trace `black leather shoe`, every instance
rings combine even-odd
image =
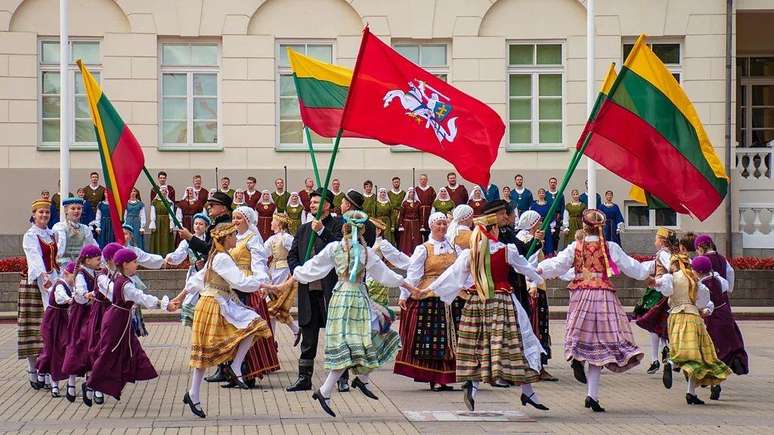
[[[193,414],[201,418],[206,418],[206,415],[201,407],[200,402],[193,403],[191,399],[188,391],[184,394],[183,403],[188,405]]]
[[[332,417],[336,417],[335,413],[327,403],[330,399],[323,396],[319,389],[313,393],[312,398],[320,403],[320,405],[324,411]]]
[[[584,369],[584,365],[580,361],[573,359],[571,365],[575,379],[582,384],[586,384],[587,380],[586,375]]]
[[[475,411],[475,401],[473,395],[473,391],[474,387],[472,381],[466,381],[463,387],[464,394],[463,398],[466,406],[469,411]]]
[[[701,400],[695,395],[688,393],[686,393],[686,400],[687,404],[692,405],[703,405],[706,403],[705,402]]]
[[[528,396],[523,393],[522,393],[520,398],[521,400],[522,405],[525,406],[528,404],[539,410],[546,411],[550,410],[549,409],[549,408],[542,404],[534,402],[531,398],[534,394],[534,392],[532,395]]]
[[[226,382],[229,380],[226,376],[224,372],[223,368],[228,366],[220,365],[214,374],[205,378],[205,381],[217,383]]]
[[[67,385],[66,390],[65,398],[70,402],[72,403],[75,401],[76,397],[76,386],[72,385]],[[72,394],[70,393],[72,390]]]
[[[342,393],[351,391],[350,390],[350,386],[348,380],[348,379],[346,379],[340,378],[337,382],[337,388],[338,392]]]
[[[58,386],[54,385],[52,385],[50,391],[51,397],[53,398],[57,398],[61,397],[60,394]]]
[[[363,383],[357,376],[352,382],[352,387],[359,389],[365,396],[371,399],[375,400],[379,400],[379,398],[372,392],[367,388],[367,384]]]
[[[662,349],[662,363],[666,364],[668,360],[669,354],[669,348],[670,347],[666,346]]]
[[[298,379],[292,384],[286,388],[286,392],[310,391],[312,389],[312,385],[311,378],[305,375],[299,375]]]
[[[87,383],[83,383],[81,388],[82,392],[82,400],[85,405],[89,407],[93,406],[92,405],[92,399],[88,398],[87,391],[89,390],[86,384]]]
[[[43,387],[44,383],[37,380],[37,372],[31,371],[26,372],[30,375],[35,375],[35,380],[29,380],[31,388],[35,390],[39,390]]]
[[[647,370],[647,373],[650,374],[654,374],[658,372],[660,368],[660,362],[658,361],[653,361],[652,363]]]
[[[672,368],[670,363],[666,363],[664,366],[662,380],[663,384],[667,389],[671,389],[673,381],[672,376]]]
[[[222,372],[225,376],[228,382],[234,384],[236,388],[245,389],[251,389],[241,378],[242,377],[237,377],[230,365],[227,365],[222,368]]]
[[[104,403],[104,395],[102,394],[95,394],[97,393],[95,390],[94,394],[94,398],[93,399],[95,404],[99,405],[103,405]]]
[[[599,402],[595,400],[589,396],[587,396],[585,400],[585,408],[590,408],[594,412],[605,412],[604,408],[600,406]]]
[[[435,392],[439,392],[454,391],[454,387],[450,385],[442,384],[433,384],[431,390]]]
[[[721,392],[721,386],[719,385],[715,385],[711,387],[711,391],[710,400],[719,400]]]

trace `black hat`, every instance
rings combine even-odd
[[[321,200],[327,201],[331,205],[333,205],[333,201],[334,197],[333,193],[329,190],[321,187],[314,191],[310,194],[310,198],[317,197],[321,197]]]
[[[362,211],[364,203],[364,196],[359,192],[354,189],[349,189],[344,195],[345,199],[356,209]]]
[[[486,203],[482,211],[482,214],[487,214],[494,213],[501,210],[507,210],[508,202],[499,198],[498,200],[490,201]]]
[[[216,191],[216,192],[212,194],[208,197],[207,202],[208,203],[220,204],[227,208],[231,208],[233,201],[231,197],[224,193],[220,191]]]

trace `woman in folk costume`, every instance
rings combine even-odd
[[[549,309],[545,283],[539,285],[533,282],[527,281],[527,285],[529,297],[528,302],[530,322],[533,330],[546,353],[541,354],[542,364],[546,365],[551,357],[551,341],[549,325]],[[530,246],[533,240],[537,238],[541,243],[545,244],[545,240],[540,240],[542,221],[542,216],[536,211],[527,209],[519,218],[517,226],[518,230],[516,237],[525,245]],[[558,380],[543,370],[541,374],[541,379],[554,381]],[[538,260],[541,261],[545,258],[542,249],[538,253]]]
[[[176,215],[183,227],[193,232],[193,221],[195,215],[202,212],[202,204],[195,192],[193,187],[188,186],[185,190],[182,198],[176,202],[177,209],[176,211]]]
[[[291,276],[287,258],[295,237],[288,233],[289,218],[283,214],[275,214],[271,224],[274,234],[266,240],[264,246],[271,259],[269,266],[269,273],[272,284],[281,284]],[[290,309],[296,299],[297,288],[293,286],[281,294],[275,295],[269,294],[268,311],[271,318],[272,331],[276,330],[276,322],[278,321],[288,326],[295,337],[294,348],[300,341],[301,336],[297,321],[290,314]]]
[[[70,305],[68,315],[68,340],[62,368],[62,372],[69,377],[67,386],[75,386],[77,377],[85,377],[91,368],[91,358],[89,352],[89,340],[90,334],[88,319],[91,308],[89,301],[91,297],[90,293],[97,290],[97,278],[100,273],[101,257],[101,251],[98,247],[91,245],[86,245],[82,249],[76,264],[75,275],[75,284],[72,296],[75,302]],[[84,387],[84,401],[86,396],[85,385]]]
[[[656,374],[660,368],[660,358],[665,364],[669,351],[667,347],[669,306],[667,301],[661,293],[654,288],[647,287],[640,301],[634,308],[633,317],[637,325],[649,332],[651,344],[651,364],[647,370],[648,374]],[[658,250],[652,263],[648,261],[651,276],[657,278],[669,272],[671,257],[679,251],[678,240],[675,231],[664,228],[659,228],[656,233],[654,244]],[[671,383],[672,371],[664,370],[663,374],[664,382]]]
[[[695,242],[696,251],[700,255],[708,257],[711,261],[713,270],[719,274],[723,278],[727,280],[729,285],[729,293],[733,292],[735,280],[735,272],[733,268],[726,258],[717,252],[717,249],[712,239],[709,235],[703,234],[696,237]]]
[[[144,238],[146,222],[147,221],[145,207],[144,203],[141,201],[139,189],[133,188],[130,195],[123,218],[125,224],[127,224],[133,228],[133,234],[134,245],[141,249],[144,249]]]
[[[529,404],[539,410],[549,410],[540,401],[531,384],[539,381],[542,368],[540,354],[544,352],[537,338],[532,331],[527,314],[515,297],[508,279],[509,270],[514,270],[537,282],[542,281],[531,264],[519,253],[516,245],[498,242],[499,230],[496,213],[491,213],[477,218],[474,222],[475,227],[470,239],[470,249],[462,251],[452,265],[421,292],[439,296],[443,302],[452,303],[458,296],[460,289],[468,289],[470,296],[464,307],[458,333],[456,373],[456,380],[464,382],[464,402],[469,410],[475,410],[475,398],[481,382],[497,385],[521,385],[521,405]]]
[[[237,242],[234,248],[229,249],[229,254],[236,264],[245,276],[267,273],[267,254],[261,237],[256,226],[256,222],[259,218],[254,210],[246,206],[242,206],[235,209],[232,215],[232,220],[237,230],[236,238]],[[249,351],[246,360],[247,369],[243,377],[247,381],[246,385],[252,387],[256,378],[260,379],[266,374],[279,370],[279,363],[276,342],[273,337],[262,338],[258,337]],[[267,322],[271,322],[264,292],[246,293],[244,301],[247,306],[255,310],[261,318]],[[239,383],[231,381],[226,387],[243,387]]]
[[[470,206],[474,212],[473,218],[478,217],[483,214],[484,207],[487,201],[483,194],[482,190],[480,186],[477,185],[472,188],[471,197],[466,205]]]
[[[392,206],[385,188],[379,188],[378,191],[376,203],[376,213],[375,217],[385,224],[387,227],[383,234],[384,239],[395,246],[396,241],[392,230],[394,226],[392,220]]]
[[[344,214],[343,240],[329,243],[323,250],[302,265],[295,268],[292,277],[283,286],[293,285],[294,282],[306,283],[321,279],[335,268],[339,277],[329,304],[325,339],[325,367],[329,373],[324,383],[313,395],[327,414],[336,417],[330,406],[330,395],[345,370],[349,369],[357,375],[352,385],[369,398],[378,399],[368,388],[370,372],[380,367],[394,357],[400,347],[399,335],[389,328],[389,322],[380,311],[373,306],[364,283],[365,274],[386,286],[405,286],[412,290],[416,290],[399,275],[391,271],[365,243],[361,234],[368,216],[360,211],[349,211]],[[267,284],[266,289],[273,292],[280,290],[277,286]]]
[[[149,252],[163,256],[174,250],[175,235],[173,232],[174,224],[160,196],[158,194],[151,204],[150,211],[150,223],[148,227],[152,232]],[[169,198],[168,188],[163,185],[160,189],[161,194],[166,198],[174,213],[176,209],[173,200]]]
[[[407,191],[406,199],[403,201],[400,214],[400,250],[407,255],[411,255],[417,246],[421,244],[423,240],[420,230],[421,226],[420,217],[420,203],[413,187],[409,187]]]
[[[250,206],[246,201],[245,195],[245,191],[241,188],[235,190],[233,194],[232,211],[238,207],[245,206]]]
[[[79,222],[81,217],[84,200],[80,198],[71,198],[63,199],[63,205],[65,208],[65,216],[64,220],[55,224],[52,230],[56,238],[57,253],[56,255],[57,263],[61,266],[65,266],[69,261],[77,262],[82,248],[87,245],[99,246],[95,240],[92,234],[91,228]]]
[[[291,192],[286,208],[286,212],[288,219],[288,233],[294,237],[302,223],[306,223],[307,219],[306,213],[304,206],[301,202],[299,194],[296,192]]]
[[[81,389],[85,392],[89,390],[100,391],[119,400],[123,389],[127,383],[155,379],[158,375],[143,349],[138,338],[131,332],[132,312],[137,304],[147,308],[159,308],[170,312],[177,309],[177,304],[169,302],[167,295],[161,299],[145,293],[133,285],[132,278],[138,269],[137,256],[133,249],[123,248],[115,253],[113,260],[116,270],[108,296],[112,303],[105,313],[102,323],[102,331],[99,343],[99,351],[92,368],[90,376]]]
[[[35,366],[37,358],[43,348],[43,342],[41,334],[41,325],[49,299],[49,294],[58,277],[59,266],[57,260],[58,247],[54,232],[48,228],[51,204],[48,200],[37,199],[31,206],[33,223],[23,236],[22,245],[25,255],[27,267],[26,273],[22,272],[18,293],[18,314],[17,318],[18,350],[18,358],[27,360],[27,372],[30,386],[37,391],[45,385],[45,375],[37,373]]]
[[[62,372],[62,367],[68,342],[68,308],[73,301],[72,297],[74,284],[75,263],[70,262],[62,270],[62,275],[55,283],[49,295],[49,303],[46,309],[41,327],[41,334],[44,344],[43,349],[37,359],[36,366],[38,373],[44,373],[51,377],[51,396],[55,398],[59,397],[58,382],[68,377]],[[68,385],[66,394],[71,403],[75,398],[75,385]]]
[[[605,241],[603,234],[605,215],[596,209],[587,209],[583,215],[585,237],[582,242],[573,242],[555,257],[544,260],[538,265],[538,272],[545,278],[560,277],[573,267],[576,275],[569,286],[570,300],[565,333],[565,358],[572,362],[575,378],[581,382],[587,381],[588,389],[585,406],[596,412],[605,412],[599,403],[599,384],[602,367],[616,373],[624,372],[639,364],[644,355],[634,341],[628,318],[615,294],[610,278],[619,271],[635,279],[642,280],[648,278],[650,269],[629,256],[615,243]],[[583,371],[583,363],[588,363],[588,376]]]
[[[551,204],[545,199],[546,192],[544,188],[540,188],[537,192],[537,199],[531,204],[529,209],[538,213],[541,219],[545,220],[550,210]],[[551,227],[544,235],[543,246],[542,250],[546,257],[554,255],[553,228]],[[555,221],[551,221],[551,225],[555,225]]]
[[[577,188],[571,191],[571,201],[566,204],[563,215],[562,228],[566,245],[570,244],[574,238],[576,233],[583,228],[583,223],[582,216],[587,207],[587,205],[580,200],[580,194]]]
[[[112,225],[112,217],[110,213],[110,205],[106,196],[102,201],[99,202],[96,209],[95,222],[96,241],[100,247],[104,247],[109,243],[115,241],[115,236]]]
[[[394,367],[394,373],[411,378],[416,382],[429,383],[432,391],[452,391],[450,384],[456,383],[456,365],[455,358],[457,339],[453,310],[459,313],[465,301],[458,297],[448,305],[435,295],[420,299],[412,299],[409,291],[404,289],[401,293],[399,303],[402,312],[400,329],[402,348],[397,357]],[[427,242],[417,247],[411,257],[405,280],[418,288],[424,288],[454,263],[457,255],[453,244],[446,239],[447,224],[448,220],[444,213],[436,212],[429,217],[430,236]]]
[[[455,207],[456,205],[450,196],[448,190],[444,187],[439,189],[437,197],[433,203],[431,213],[439,212],[449,216]]]
[[[605,192],[605,199],[603,203],[598,204],[599,210],[606,215],[605,238],[610,241],[620,244],[621,243],[620,234],[624,226],[624,218],[618,205],[613,203],[613,192],[609,190]]]
[[[452,213],[452,221],[449,223],[446,234],[446,239],[454,245],[458,252],[462,250],[470,248],[470,236],[473,234],[471,229],[475,213],[475,211],[471,206],[464,204],[456,206]]]
[[[262,239],[260,240],[266,240],[272,235],[271,226],[272,218],[277,209],[274,203],[271,195],[268,190],[263,190],[261,196],[261,200],[256,204],[255,209],[257,213],[257,221],[256,225]]]
[[[717,386],[726,379],[732,370],[717,358],[712,340],[706,329],[703,319],[711,314],[714,306],[711,300],[709,290],[700,282],[692,268],[689,258],[682,254],[672,255],[670,271],[656,280],[656,288],[668,299],[670,308],[669,321],[669,336],[670,348],[669,359],[665,366],[665,370],[672,370],[673,365],[682,371],[688,382],[686,401],[688,405],[701,405],[705,403],[696,396],[696,386]],[[697,257],[697,266],[706,272],[711,266],[707,257]],[[671,385],[664,385],[670,389]]]
[[[201,406],[199,392],[206,368],[232,361],[222,369],[229,380],[234,382],[242,388],[250,388],[244,383],[241,368],[247,354],[254,342],[254,338],[271,338],[272,334],[269,325],[257,313],[240,302],[235,290],[247,293],[257,292],[269,278],[265,267],[254,270],[252,274],[246,276],[228,252],[237,246],[237,227],[232,223],[220,223],[211,231],[212,245],[205,267],[190,278],[186,285],[187,292],[191,294],[198,293],[199,297],[194,314],[190,363],[192,370],[191,387],[185,394],[183,400],[189,407],[194,415],[205,418],[206,416]],[[175,301],[181,301],[179,295]]]
[[[731,288],[728,282],[712,269],[712,263],[707,256],[697,256],[692,262],[692,267],[700,281],[708,289],[714,309],[710,315],[704,318],[706,329],[713,341],[718,358],[726,364],[736,375],[744,375],[748,373],[748,356],[744,347],[744,342],[742,334],[734,318],[729,301],[729,295]],[[710,400],[719,400],[721,391],[720,385],[712,385]]]
[[[179,265],[187,258],[189,262],[189,267],[186,276],[186,283],[196,271],[196,263],[199,259],[194,251],[190,248],[187,240],[184,239],[180,241],[176,250],[168,254],[165,258],[165,262],[172,265]],[[175,298],[181,301],[181,320],[184,326],[191,326],[193,322],[194,311],[199,295],[197,294],[188,294],[184,288],[181,293]],[[198,213],[193,216],[193,236],[205,242],[207,228],[211,225],[211,221],[209,217],[202,213]]]

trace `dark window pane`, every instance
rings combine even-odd
[[[677,222],[676,214],[673,210],[669,209],[656,209],[655,214],[656,226],[676,226]]]
[[[770,57],[765,58],[750,58],[750,76],[774,76],[774,58]]]
[[[625,61],[628,56],[632,50],[633,48],[633,44],[624,44],[623,49],[623,60]]]
[[[653,52],[658,56],[660,60],[666,64],[680,64],[680,44],[653,44],[652,47]]]
[[[644,206],[630,206],[627,208],[628,220],[628,226],[636,227],[649,226],[649,209]]]

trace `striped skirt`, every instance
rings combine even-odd
[[[329,370],[350,368],[355,374],[367,373],[383,365],[394,358],[401,346],[399,335],[395,331],[391,330],[383,334],[374,333],[372,329],[371,316],[368,300],[365,296],[366,288],[347,282],[340,282],[334,290],[329,304],[326,331],[325,356],[325,368]]]
[[[260,379],[266,374],[276,371],[280,369],[277,350],[277,343],[273,335],[267,338],[258,337],[248,352],[246,359],[248,366],[245,377],[246,379],[256,378]],[[265,298],[258,293],[250,293],[247,298],[247,305],[255,310],[265,321],[269,328],[271,328],[271,323]]]
[[[456,378],[457,382],[476,381],[491,383],[500,380],[516,384],[533,383],[539,381],[539,373],[530,368],[524,354],[522,339],[516,312],[510,294],[497,293],[494,298],[482,301],[477,294],[473,294],[464,306],[458,332]]]
[[[37,285],[28,283],[26,273],[21,274],[18,292],[17,332],[18,334],[17,348],[18,358],[23,359],[30,357],[37,357],[41,352],[43,348],[43,340],[41,334],[41,326],[44,315],[44,311],[41,293]]]
[[[613,372],[623,372],[639,364],[644,355],[635,343],[628,318],[614,292],[602,289],[578,289],[570,291],[570,300],[565,332],[565,357],[568,361],[572,360],[585,361],[592,365],[605,367]]]
[[[704,321],[699,315],[681,312],[669,315],[669,332],[670,352],[669,359],[679,367],[687,378],[693,378],[698,385],[717,385],[724,381],[731,373],[731,369],[718,359],[713,342],[706,329]]]
[[[220,306],[214,297],[206,296],[201,296],[197,303],[192,326],[192,341],[190,363],[191,368],[207,368],[233,360],[238,344],[243,340],[252,336],[256,338],[269,338],[273,335],[265,320],[258,318],[254,319],[245,329],[238,329],[222,317],[220,313]]]
[[[268,312],[271,317],[284,324],[291,325],[294,320],[290,313],[290,309],[296,300],[298,285],[295,281],[290,288],[281,294],[276,296],[270,295],[270,300],[268,303]]]

